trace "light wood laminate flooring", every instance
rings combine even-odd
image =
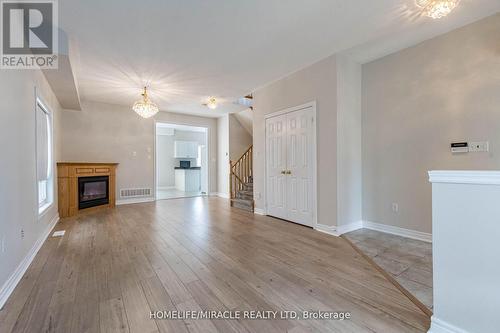
[[[349,245],[345,239],[330,236],[299,225],[230,208],[227,200],[213,197],[198,197],[123,206],[89,213],[57,223],[56,230],[66,230],[64,237],[49,237],[0,313],[0,332],[205,332],[382,332],[386,333],[426,332],[429,326],[429,318]],[[244,311],[249,310],[288,311],[349,311],[351,316],[350,320],[252,320],[248,319],[198,320],[150,320],[150,311],[185,311],[220,310]]]

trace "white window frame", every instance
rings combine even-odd
[[[37,107],[41,108],[43,112],[47,114],[48,122],[48,148],[49,146],[48,158],[49,178],[45,182],[45,199],[40,202],[40,181],[38,181],[38,173],[36,176],[37,193],[38,215],[40,217],[44,215],[53,205],[54,201],[54,151],[53,128],[53,115],[51,111],[43,101],[40,96],[36,95],[35,114],[35,118],[38,112]],[[38,134],[35,129],[35,137],[38,141]],[[36,152],[36,161],[38,158],[38,152]],[[37,144],[34,145],[37,147]]]

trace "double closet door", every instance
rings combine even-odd
[[[272,117],[266,119],[266,164],[267,214],[276,217],[309,226],[313,226],[313,219],[314,209],[313,205],[314,195],[314,168],[315,148],[315,114],[312,106]]]

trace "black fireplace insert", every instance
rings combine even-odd
[[[109,176],[97,176],[93,177],[78,177],[79,197],[79,209],[83,209],[87,208],[101,205],[105,205],[109,203]]]

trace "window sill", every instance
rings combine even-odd
[[[51,202],[49,202],[39,207],[38,212],[38,217],[40,218],[44,216],[52,206],[54,204]]]

